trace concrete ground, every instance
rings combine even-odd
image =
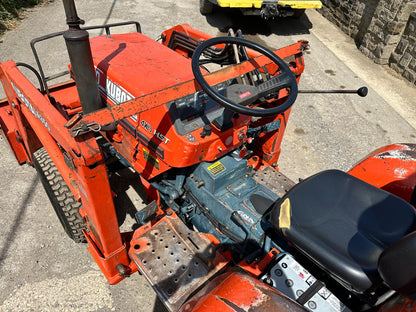
[[[242,29],[247,38],[273,48],[278,48],[304,38],[310,42],[311,48],[305,55],[306,69],[301,79],[300,89],[355,89],[363,85],[369,86],[369,94],[365,99],[352,95],[312,95],[300,94],[293,108],[279,163],[281,170],[292,179],[304,178],[320,170],[331,168],[347,169],[375,148],[395,142],[415,142],[416,132],[416,89],[404,80],[394,77],[387,69],[373,63],[358,52],[353,41],[314,11],[310,11],[301,20],[285,19],[267,22],[257,18],[248,18],[224,10],[206,18],[200,15],[197,1],[151,0],[147,1],[121,0],[76,1],[79,16],[91,25],[130,20],[141,22],[143,33],[154,39],[164,30],[177,24],[187,23],[216,37],[231,26]],[[162,304],[157,301],[152,289],[140,275],[136,274],[114,286],[110,286],[83,245],[77,245],[67,238],[58,221],[37,177],[34,169],[28,166],[18,166],[5,140],[0,137],[0,311],[164,311]],[[61,1],[55,1],[32,10],[16,29],[5,34],[0,44],[0,61],[13,60],[35,65],[29,46],[31,38],[66,29],[63,6]],[[65,67],[67,63],[63,42],[61,38],[39,48],[47,72],[52,73]],[[127,224],[133,212],[129,210],[119,220]],[[134,193],[125,185],[120,187],[126,193]],[[137,196],[132,201],[140,205],[141,199]]]

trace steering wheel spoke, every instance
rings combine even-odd
[[[225,97],[239,105],[243,105],[245,106],[249,105],[253,103],[259,98],[259,94],[258,89],[257,87],[251,85],[241,84],[233,84],[229,86],[228,86],[225,91]]]
[[[227,109],[233,112],[256,117],[266,117],[278,115],[292,106],[296,99],[298,92],[296,79],[293,73],[285,62],[273,52],[258,44],[242,38],[234,37],[219,37],[206,40],[197,47],[192,58],[192,69],[196,80],[207,95],[215,101]],[[241,84],[233,84],[226,88],[225,96],[221,95],[207,83],[201,72],[200,59],[206,49],[219,44],[237,45],[241,51],[247,47],[262,54],[270,59],[270,61],[277,65],[279,70],[279,74],[262,83],[257,86]],[[287,98],[284,103],[275,107],[259,109],[249,106],[256,102],[260,98],[269,96],[277,93],[283,89],[289,89],[290,91]]]
[[[257,86],[258,92],[258,96],[261,97],[266,97],[272,94],[276,93],[282,89],[292,88],[291,87],[292,81],[292,77],[287,73],[286,72],[280,74]]]

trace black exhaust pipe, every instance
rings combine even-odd
[[[72,69],[74,75],[77,88],[83,113],[87,114],[105,107],[100,97],[93,63],[91,49],[89,39],[89,33],[85,30],[80,30],[80,25],[85,23],[78,17],[75,5],[74,0],[63,0],[64,7],[66,15],[66,22],[69,28],[64,32],[63,36],[65,40],[69,56]]]

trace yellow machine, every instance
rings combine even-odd
[[[211,14],[216,6],[241,10],[244,15],[259,15],[266,19],[278,17],[283,17],[290,16],[299,17],[303,15],[305,9],[314,9],[322,7],[322,2],[318,0],[246,0],[200,0],[200,10],[201,14],[206,15]]]

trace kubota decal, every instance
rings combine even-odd
[[[140,125],[147,131],[152,134],[161,141],[165,143],[166,144],[171,140],[164,135],[159,132],[155,129],[153,131],[153,128],[147,121],[143,120],[141,120]]]
[[[11,80],[11,84],[17,96],[20,100],[38,120],[40,120],[43,125],[50,131],[50,128],[48,124],[41,114],[37,111],[35,109],[32,105],[27,99],[21,91],[16,87],[12,81]]]
[[[149,132],[152,133],[152,126],[144,120],[143,119],[140,123],[141,126]]]
[[[95,66],[96,72],[96,79],[98,83],[99,89],[102,94],[113,103],[116,105],[118,105],[127,101],[131,100],[135,97],[132,95],[120,85],[112,81],[107,77],[103,71],[96,67]],[[129,116],[135,121],[137,121],[137,116],[135,115]]]

